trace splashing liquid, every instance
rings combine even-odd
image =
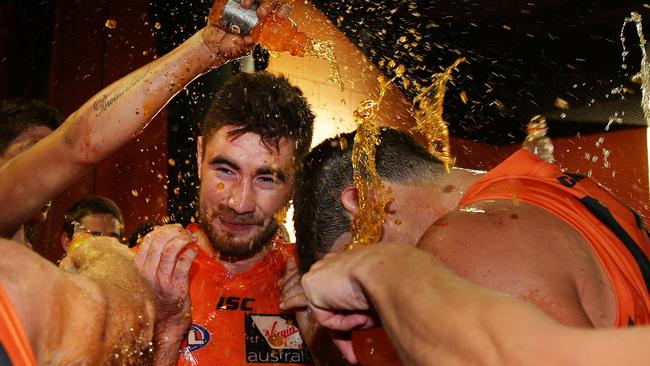
[[[340,91],[344,91],[344,85],[340,73],[340,71],[336,57],[334,53],[334,48],[335,44],[333,41],[319,40],[311,39],[311,47],[306,54],[322,59],[328,62],[329,66],[329,73],[328,80],[335,83]]]
[[[380,109],[381,102],[389,85],[397,78],[403,75],[404,67],[400,66],[395,77],[387,82],[382,75],[378,79],[380,86],[380,94],[377,100],[369,99],[362,101],[354,114],[354,119],[358,127],[356,133],[352,150],[353,181],[358,193],[359,211],[352,221],[351,228],[352,242],[351,247],[370,244],[380,240],[382,232],[382,227],[385,217],[385,206],[390,200],[390,191],[384,187],[376,170],[376,148],[380,141],[380,129],[375,120]]]
[[[389,191],[382,183],[376,170],[376,148],[380,141],[380,128],[375,122],[382,100],[389,85],[397,78],[402,77],[405,69],[401,64],[396,70],[396,76],[388,82],[382,77],[378,78],[380,85],[380,91],[378,100],[367,99],[361,102],[358,108],[354,113],[354,119],[358,126],[352,150],[353,181],[358,192],[359,210],[352,221],[351,228],[352,242],[347,249],[374,243],[381,239],[382,225],[385,219],[385,206],[391,200]],[[360,364],[364,366],[399,366],[401,363],[393,346],[382,327],[378,327],[365,330],[357,330],[352,332],[352,344]]]
[[[211,23],[231,32],[244,35],[248,34],[272,53],[283,52],[288,52],[292,55],[301,57],[312,56],[325,60],[329,63],[329,75],[328,79],[336,83],[339,89],[343,92],[343,83],[336,58],[334,54],[334,41],[314,40],[305,33],[299,30],[298,26],[289,18],[278,17],[274,13],[260,20],[255,13],[259,3],[255,1],[250,9],[241,8],[239,1],[233,0],[216,0],[210,16]]]
[[[287,212],[291,203],[289,203],[286,205],[274,214],[274,220],[280,225],[286,224],[287,214]]]
[[[465,59],[461,57],[456,60],[452,65],[446,68],[444,72],[439,73],[432,75],[432,83],[427,87],[422,89],[417,96],[413,99],[412,112],[416,121],[416,126],[411,129],[411,131],[421,133],[426,139],[428,143],[427,147],[429,152],[443,163],[447,172],[450,172],[453,165],[453,159],[450,152],[449,132],[446,122],[443,117],[443,104],[446,91],[446,82],[453,80],[452,71]]]
[[[632,12],[629,18],[625,18],[621,31],[620,39],[621,39],[623,50],[622,54],[624,67],[625,69],[625,59],[628,53],[625,47],[625,43],[624,30],[628,23],[635,23],[642,55],[640,72],[633,77],[633,78],[641,81],[642,89],[642,95],[641,106],[643,110],[644,116],[647,124],[650,124],[650,64],[648,60],[646,45],[646,41],[643,33],[642,24],[642,19],[641,15],[635,12]]]

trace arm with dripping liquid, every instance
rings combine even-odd
[[[375,244],[362,249],[340,253],[317,262],[303,278],[303,286],[317,321],[330,329],[345,331],[375,325],[370,318],[357,311],[371,310],[378,312],[383,326],[405,365],[471,365],[589,365],[593,364],[614,365],[645,365],[650,359],[650,349],[645,346],[650,338],[650,326],[621,329],[590,329],[565,327],[554,321],[532,305],[477,286],[459,277],[445,267],[432,255],[409,245]],[[339,345],[348,358],[354,352],[349,342]]]

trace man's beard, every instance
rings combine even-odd
[[[273,219],[267,227],[263,227],[264,218],[256,218],[254,214],[250,213],[246,214],[237,214],[225,205],[220,204],[214,212],[207,212],[204,205],[200,205],[199,212],[199,217],[203,229],[215,250],[219,252],[221,257],[232,258],[244,258],[249,257],[261,251],[271,238],[277,229],[277,224]],[[212,224],[219,216],[224,217],[232,221],[243,224],[252,224],[264,229],[253,237],[247,240],[239,238],[224,230],[216,230]]]

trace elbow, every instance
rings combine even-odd
[[[90,117],[77,111],[70,115],[61,127],[62,139],[65,149],[76,164],[84,166],[91,166],[97,163],[103,159],[105,154],[102,154],[101,143],[95,139]]]

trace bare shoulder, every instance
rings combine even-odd
[[[66,273],[31,250],[18,243],[8,240],[0,239],[0,246],[3,254],[0,258],[0,284],[12,303],[15,312],[37,358],[44,356],[44,350],[48,350],[55,345],[66,345],[75,344],[71,339],[76,337],[83,338],[89,336],[95,339],[101,335],[102,327],[89,327],[88,324],[104,324],[106,301],[99,287],[91,280]],[[67,356],[53,353],[51,357],[56,359]],[[86,329],[99,328],[91,336]],[[74,313],[74,322],[69,316]],[[63,348],[58,346],[54,349]]]
[[[589,326],[593,324],[583,309],[579,288],[584,286],[583,279],[590,278],[597,282],[605,276],[584,238],[570,225],[543,209],[527,203],[508,200],[481,201],[467,208],[455,211],[443,217],[431,226],[418,243],[418,247],[432,253],[459,275],[480,285],[517,297],[523,298],[536,305],[560,322],[570,325]],[[599,293],[593,296],[607,296]]]

